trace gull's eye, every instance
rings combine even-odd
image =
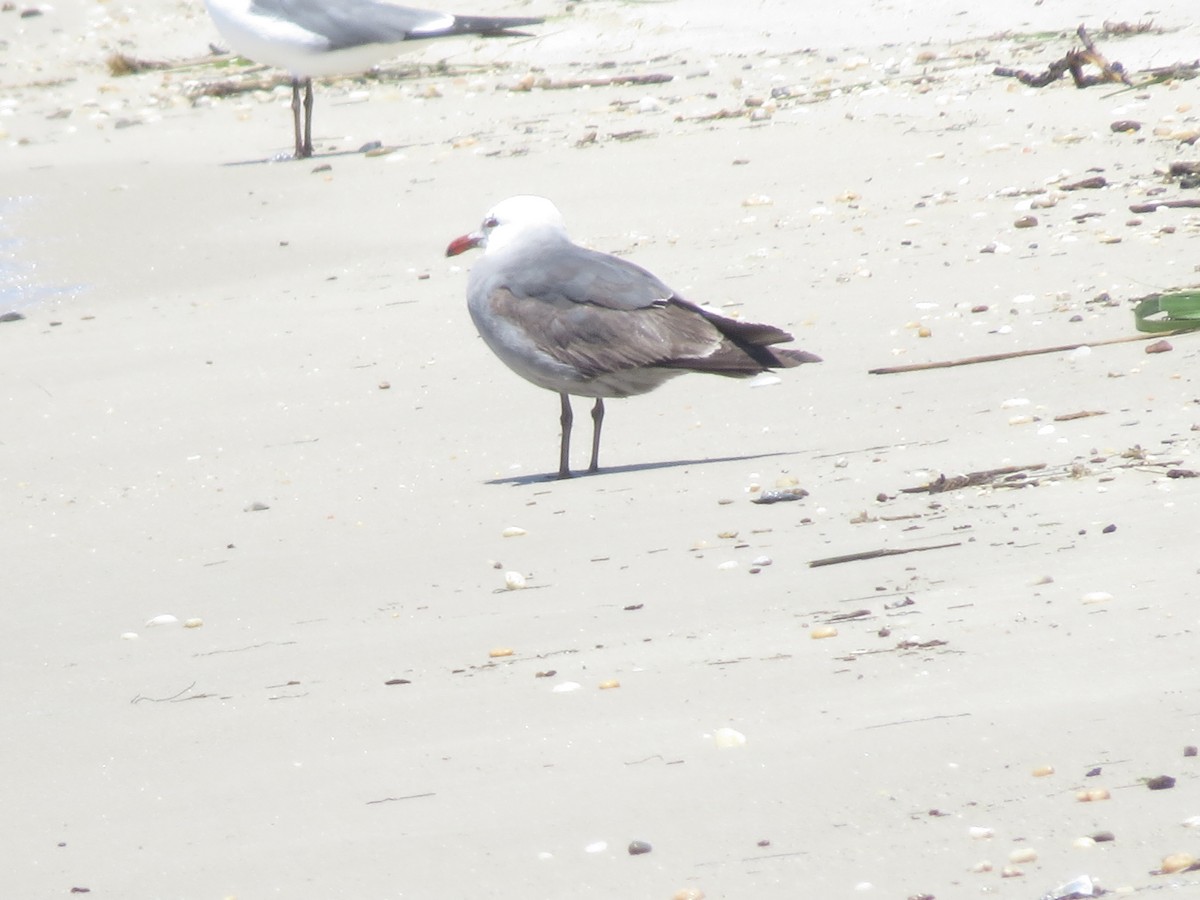
[[[499,223],[496,217],[492,216],[488,216],[482,223],[482,228],[485,230],[490,230],[495,228]]]

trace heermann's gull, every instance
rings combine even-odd
[[[517,196],[502,201],[485,216],[480,230],[457,238],[447,248],[447,257],[481,246],[485,255],[471,270],[468,283],[468,310],[482,338],[501,360],[529,382],[560,394],[562,434],[558,477],[569,477],[569,442],[573,418],[569,395],[596,397],[592,412],[594,427],[589,472],[596,472],[605,398],[642,394],[687,371],[748,378],[768,369],[821,361],[814,354],[798,350],[771,347],[794,338],[779,328],[732,319],[683,299],[650,272],[628,261],[576,245],[568,237],[561,214],[549,200],[534,196]]]
[[[293,97],[292,101],[296,158],[311,158],[312,77],[360,72],[399,52],[398,44],[404,43],[406,49],[418,46],[419,41],[459,35],[518,36],[523,33],[511,29],[543,22],[541,18],[517,17],[462,16],[396,5],[385,0],[204,0],[210,14],[220,32],[238,54],[257,62],[288,70],[292,76]],[[301,128],[300,86],[305,87],[303,134]]]

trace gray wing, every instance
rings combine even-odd
[[[253,8],[260,13],[291,22],[325,39],[329,51],[376,43],[394,43],[406,40],[475,33],[487,35],[505,34],[507,29],[523,25],[538,24],[542,19],[505,17],[457,17],[441,12],[394,5],[376,0],[337,0],[331,3],[326,0],[253,0]]]
[[[544,246],[522,256],[520,267],[509,272],[502,286],[508,289],[518,298],[531,298],[565,309],[579,304],[613,310],[635,310],[663,306],[675,296],[675,292],[650,272],[628,261],[569,243],[557,243]]]

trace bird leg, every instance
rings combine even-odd
[[[304,140],[304,158],[310,158],[313,154],[313,149],[311,131],[312,131],[313,91],[311,78],[305,78],[305,96],[304,101],[305,117]]]
[[[295,151],[295,159],[301,159],[310,158],[313,153],[311,138],[311,120],[313,101],[311,78],[302,79],[305,87],[305,96],[303,101],[304,119],[302,140],[302,129],[301,114],[302,104],[300,94],[301,79],[293,77],[292,84],[293,91],[292,106],[294,125]]]
[[[592,452],[590,464],[588,472],[596,472],[598,469],[598,458],[601,430],[605,410],[602,398],[598,397],[592,409],[591,414],[594,423],[593,430]]]
[[[573,421],[573,414],[568,393],[560,393],[561,405],[561,414],[560,418],[561,428],[560,463],[558,478],[569,478],[571,474],[569,467],[569,451],[570,437]]]

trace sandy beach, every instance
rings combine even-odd
[[[1144,74],[1200,57],[1193,5],[1173,0],[1148,13],[1127,3],[893,4],[872,0],[801,14],[793,2],[477,0],[453,11],[546,16],[528,39],[438,41],[366,75],[318,83],[313,160],[291,161],[290,88],[233,90],[280,74],[229,60],[201,2],[68,0],[0,12],[0,315],[0,400],[0,540],[9,623],[0,642],[0,760],[6,772],[0,896],[15,898],[478,898],[883,898],[1200,896],[1200,875],[1180,855],[1200,852],[1200,684],[1193,645],[1200,626],[1199,332],[1136,341],[1135,299],[1200,283],[1200,209],[1129,207],[1200,196],[1167,172],[1172,162],[1200,160],[1200,80]],[[475,335],[464,300],[472,257],[443,255],[499,199],[524,192],[552,198],[577,242],[636,261],[692,300],[786,329],[823,360],[757,384],[689,374],[646,396],[609,403],[600,473],[557,481],[558,399],[510,373]],[[1077,46],[1080,23],[1139,86],[1026,86],[995,67],[1039,72]],[[1056,347],[1069,349],[961,366],[877,374],[873,370]],[[577,401],[575,466],[584,467],[590,422]],[[114,54],[169,66],[111,75]]]

